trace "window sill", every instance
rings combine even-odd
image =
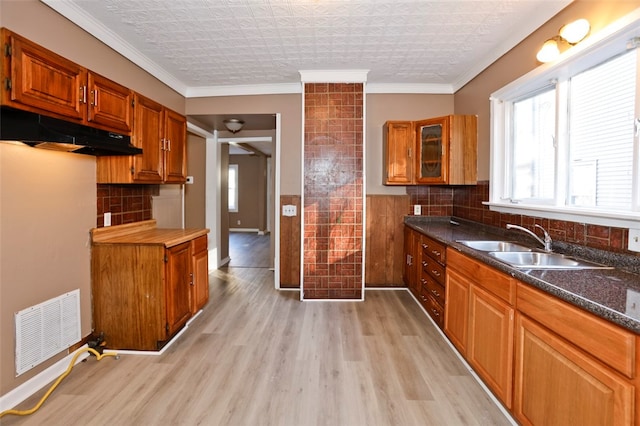
[[[570,210],[556,207],[498,203],[488,202],[482,204],[489,206],[490,210],[504,213],[540,217],[548,219],[558,220],[622,228],[640,228],[640,215],[636,213],[610,214],[585,210],[574,209]]]

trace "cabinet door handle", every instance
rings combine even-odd
[[[84,86],[84,84],[81,88],[81,95],[80,102],[84,104],[88,103],[87,102],[87,86]]]
[[[91,91],[93,101],[92,102],[92,106],[97,108],[98,104],[98,90],[96,89]]]
[[[169,139],[167,139],[167,149],[165,150],[170,151],[171,151],[171,140]]]
[[[166,139],[162,138],[160,142],[161,144],[160,148],[162,151],[166,150]]]

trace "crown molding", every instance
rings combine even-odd
[[[187,88],[184,95],[187,98],[209,97],[218,96],[231,96],[254,95],[290,94],[298,94],[302,93],[302,86],[300,82],[294,83],[246,85],[219,86],[193,87]]]
[[[167,72],[156,63],[141,53],[126,41],[117,35],[107,27],[97,21],[94,17],[75,5],[74,3],[67,0],[39,0],[97,39],[105,44],[180,94],[185,96],[188,88],[186,85]]]
[[[369,70],[356,69],[346,70],[299,70],[302,83],[365,83],[367,80],[367,75]]]
[[[366,90],[366,94],[453,94],[454,92],[452,85],[448,84],[425,84],[417,83],[413,84],[397,83],[367,83]]]
[[[553,17],[570,4],[574,0],[565,0],[562,2],[550,2],[543,7],[537,8],[533,14],[523,23],[518,23],[518,25],[511,28],[511,37],[503,40],[488,54],[475,63],[463,74],[458,79],[452,83],[453,94],[463,87],[504,55],[537,30],[550,19],[549,16]],[[536,51],[532,51],[530,55],[535,56]]]

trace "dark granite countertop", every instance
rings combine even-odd
[[[519,280],[632,331],[640,335],[640,315],[633,316],[627,309],[627,304],[635,300],[640,304],[640,257],[607,252],[575,246],[559,242],[554,244],[554,251],[614,267],[614,269],[562,270],[527,270],[512,267],[495,259],[484,252],[473,249],[457,242],[461,240],[505,240],[521,242],[532,248],[538,248],[537,243],[525,233],[498,228],[454,218],[444,217],[406,216],[405,224],[418,231],[427,235],[444,244],[479,260],[496,269],[504,272]]]

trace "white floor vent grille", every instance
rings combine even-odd
[[[80,293],[78,289],[15,313],[16,351],[16,377],[80,341],[81,337],[80,324]]]

